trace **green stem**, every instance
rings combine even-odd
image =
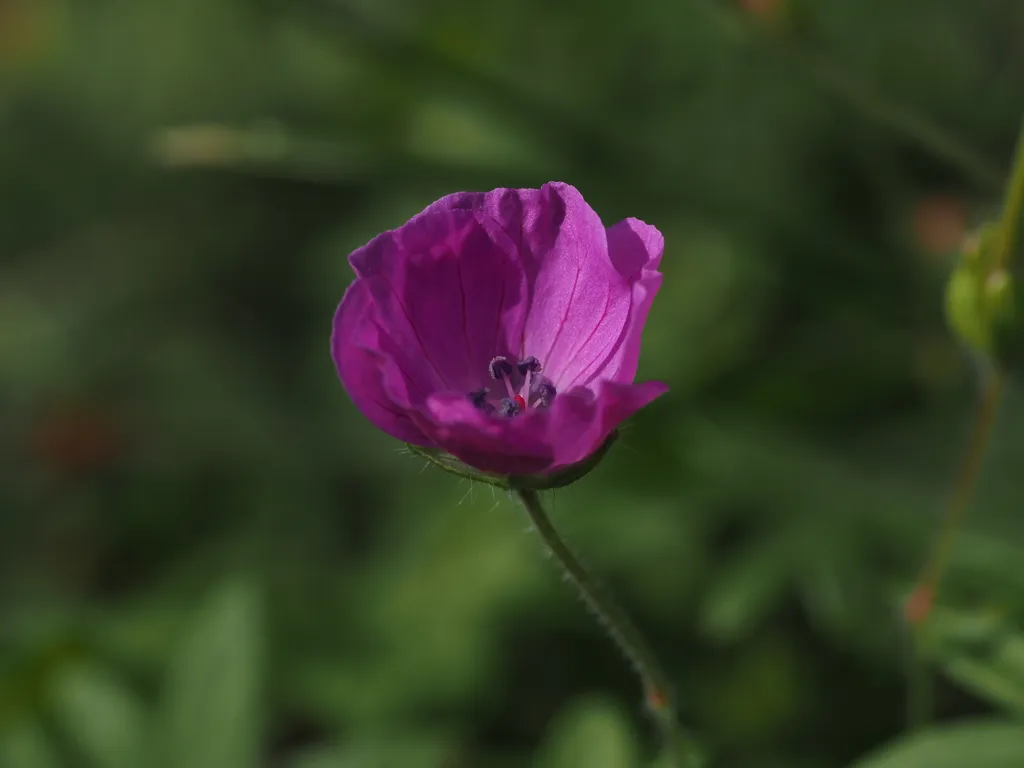
[[[930,601],[934,601],[951,554],[955,535],[963,520],[976,484],[994,425],[1003,386],[1003,377],[993,371],[986,385],[979,404],[968,448],[959,472],[953,494],[934,549],[921,581],[925,586]]]
[[[996,264],[997,269],[1005,269],[1011,264],[1016,246],[1020,220],[1024,211],[1024,121],[1022,123],[1015,152],[1013,173],[1008,184],[1001,224],[1002,236]]]
[[[606,595],[558,534],[546,512],[537,491],[516,487],[515,492],[548,550],[562,567],[566,576],[577,588],[581,596],[597,617],[609,635],[629,660],[639,677],[644,690],[645,702],[661,729],[667,751],[674,759],[674,764],[680,767],[697,764],[696,752],[679,728],[669,679],[643,637],[624,611]]]
[[[920,729],[928,725],[932,719],[934,707],[934,677],[926,660],[928,656],[926,643],[927,639],[924,632],[918,629],[910,633],[910,645],[907,700],[907,728],[912,731]]]
[[[927,661],[930,645],[929,621],[943,575],[951,555],[956,534],[963,522],[981,467],[994,424],[1003,385],[1003,378],[999,372],[993,371],[982,394],[965,458],[960,468],[946,515],[941,523],[937,541],[908,603],[907,618],[912,630],[912,644],[909,673],[907,711],[908,728],[917,729],[926,726],[932,718],[934,685]]]

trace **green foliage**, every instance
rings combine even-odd
[[[551,725],[551,730],[538,759],[538,768],[558,768],[571,765],[590,766],[594,768],[630,768],[641,764],[640,749],[631,725],[617,706],[609,702],[598,700],[589,701],[585,700],[568,707]]]
[[[59,667],[44,693],[53,711],[52,719],[67,746],[70,764],[98,768],[133,768],[139,765],[245,767],[258,764],[262,738],[259,681],[265,668],[260,649],[263,631],[257,595],[249,585],[235,580],[218,589],[191,623],[172,659],[161,699],[154,711],[102,667],[94,663],[73,662]],[[62,766],[47,734],[20,720],[10,722],[0,738],[1,766]]]
[[[138,765],[146,759],[153,760],[153,746],[144,742],[146,723],[143,707],[133,694],[116,681],[102,668],[79,665],[65,670],[55,681],[52,693],[57,723],[63,727],[69,739],[77,745],[85,762],[96,768],[130,768]]]
[[[171,662],[157,727],[156,743],[168,766],[190,765],[199,768],[244,768],[257,764],[261,746],[260,680],[263,672],[262,631],[258,596],[250,586],[240,583],[226,586],[210,600],[185,638],[181,648]]]
[[[289,764],[289,768],[388,768],[392,766],[407,766],[411,768],[442,768],[453,754],[451,746],[431,737],[419,737],[409,734],[393,734],[387,737],[339,746],[319,747],[299,756]]]
[[[1024,763],[1024,726],[1018,723],[994,720],[956,723],[910,736],[855,764],[855,768],[955,768],[968,765],[980,768],[1012,768]]]
[[[832,768],[905,738],[891,753],[911,766],[927,748],[982,768],[985,750],[1012,749],[1024,695],[1024,525],[1019,509],[1024,402],[1011,379],[967,527],[957,540],[926,655],[939,674],[933,730],[904,736],[908,643],[898,606],[919,571],[966,440],[978,371],[946,326],[943,291],[953,270],[965,339],[985,342],[986,280],[958,259],[964,234],[997,217],[1024,94],[1019,38],[1024,6],[995,0],[943,4],[918,0],[552,2],[153,0],[0,2],[0,768],[367,767],[502,768],[662,764],[630,672],[525,532],[526,520],[502,490],[439,473],[364,422],[340,388],[327,351],[331,315],[352,275],[345,254],[449,191],[564,180],[578,186],[607,222],[637,215],[665,232],[664,283],[648,322],[640,377],[666,380],[672,391],[628,424],[605,459],[579,483],[546,494],[557,526],[668,660],[685,726],[698,735],[712,766]],[[956,725],[959,716],[982,712],[993,724]]]
[[[938,611],[933,622],[933,654],[950,678],[956,681],[982,698],[997,704],[1008,712],[1018,716],[1024,715],[1024,635],[1004,613],[993,608],[970,612],[961,610],[945,609]]]

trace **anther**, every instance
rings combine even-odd
[[[542,370],[542,366],[536,357],[532,356],[529,356],[518,361],[517,366],[520,373],[524,375],[528,373],[538,373]]]
[[[556,389],[553,383],[545,377],[538,377],[535,381],[532,388],[531,394],[535,399],[535,405],[541,407],[549,407],[556,394]]]
[[[510,377],[514,369],[512,364],[503,356],[496,356],[490,362],[488,368],[491,378],[496,380],[503,379]]]
[[[471,391],[467,396],[473,406],[485,413],[493,413],[495,409],[493,404],[486,399],[489,392],[485,387],[483,389]]]
[[[517,400],[512,398],[504,398],[499,401],[497,408],[498,414],[505,417],[511,417],[516,415],[521,412],[522,408]]]

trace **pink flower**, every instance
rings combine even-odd
[[[406,443],[442,450],[480,471],[504,475],[547,475],[577,464],[596,452],[623,421],[667,390],[661,382],[634,383],[645,319],[662,280],[658,268],[665,243],[658,229],[632,218],[607,228],[574,187],[551,182],[538,189],[497,189],[488,193],[459,193],[440,199],[399,228],[379,235],[349,257],[358,278],[349,286],[333,320],[332,353],[341,381],[358,408],[379,428]]]

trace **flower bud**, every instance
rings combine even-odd
[[[947,286],[946,307],[948,322],[955,333],[971,348],[1002,370],[1014,368],[1024,355],[1024,326],[1015,306],[1016,277],[998,264],[998,249],[1001,245],[1002,229],[997,223],[991,223],[983,226],[976,235],[965,245],[959,265],[954,269]]]

